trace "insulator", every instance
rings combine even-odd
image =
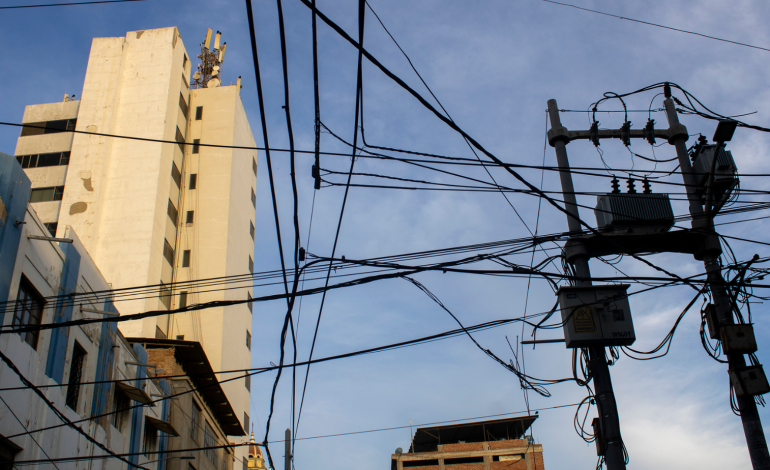
[[[599,138],[598,127],[599,123],[598,121],[594,121],[591,126],[589,132],[590,141],[597,147],[600,145],[599,142]]]
[[[652,192],[650,183],[646,176],[643,179],[643,193],[646,194],[651,194]]]
[[[300,247],[299,250],[299,260],[300,262],[304,262],[306,257],[306,250],[302,247]]]
[[[627,182],[627,186],[628,188],[627,193],[631,194],[635,194],[636,192],[635,186],[635,182],[633,178],[629,178]]]
[[[631,143],[630,138],[630,132],[631,122],[629,121],[625,121],[623,125],[622,125],[620,129],[620,133],[621,139],[624,145],[628,147]]]
[[[656,142],[654,134],[654,125],[655,121],[651,119],[649,119],[644,129],[644,134],[646,139],[650,145],[654,145]]]
[[[620,187],[618,179],[613,174],[613,178],[611,182],[612,189],[612,193],[615,194],[619,194],[620,192]]]
[[[665,82],[664,87],[664,97],[667,98],[671,98],[672,94],[671,93],[671,88],[669,83],[667,82]]]

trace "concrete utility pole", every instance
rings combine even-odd
[[[675,105],[670,95],[670,90],[666,89],[666,97],[664,103],[670,130],[678,131],[670,137],[669,142],[675,146],[687,193],[692,221],[692,229],[707,233],[707,246],[716,247],[716,250],[704,250],[702,255],[709,285],[720,326],[735,324],[732,309],[732,303],[727,294],[719,262],[719,244],[713,224],[713,213],[706,214],[703,209],[700,198],[696,193],[697,185],[696,176],[693,172],[685,142],[688,138],[687,128],[679,122]],[[770,455],[755,401],[753,396],[736,396],[753,470],[770,470]],[[744,355],[737,353],[727,353],[729,371],[746,366]],[[718,143],[713,159],[715,161],[721,145]]]
[[[605,347],[593,346],[587,348],[589,353],[589,366],[594,382],[595,394],[603,440],[606,446],[604,455],[608,470],[622,470],[626,468],[617,407],[608,366]],[[565,129],[561,124],[556,100],[548,100],[548,110],[551,126],[549,133],[549,143],[555,148],[564,200],[568,214],[568,227],[570,231],[579,234],[582,230],[566,149],[566,145],[569,141]],[[575,257],[572,261],[578,286],[592,286],[588,257]]]
[[[285,432],[285,470],[291,470],[292,453],[291,452],[291,444],[292,436],[291,431],[288,427]]]

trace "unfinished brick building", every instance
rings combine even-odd
[[[398,452],[392,455],[391,470],[544,470],[542,445],[534,443],[532,437],[525,434],[538,415],[529,416],[441,426],[418,428],[415,433],[408,453]]]

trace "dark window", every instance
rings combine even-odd
[[[257,173],[257,164],[255,159],[253,157],[253,171],[256,177]]]
[[[169,198],[168,208],[167,212],[169,217],[172,221],[175,227],[176,225],[177,227],[178,219],[178,212],[172,201]]]
[[[184,308],[187,306],[188,292],[186,291],[182,291],[179,295],[179,308]]]
[[[252,273],[254,272],[254,263],[252,258],[250,254],[249,256],[249,261],[248,266],[249,268],[249,272]]]
[[[174,260],[174,249],[167,240],[165,240],[163,254],[167,261],[173,266]]]
[[[44,122],[25,123],[26,125],[22,127],[21,136],[28,136],[71,131],[75,129],[77,120],[75,119],[67,119],[63,120],[59,120]]]
[[[250,221],[250,234],[252,239],[254,239],[255,235],[255,228],[253,222]]]
[[[250,379],[250,375],[246,375],[245,380],[245,387],[249,392],[250,390],[250,384],[251,380]]]
[[[35,326],[41,323],[42,312],[45,302],[43,298],[26,277],[22,276],[19,289],[14,313],[13,326]],[[19,333],[24,341],[34,348],[36,348],[38,340],[38,331],[29,331]]]
[[[57,228],[58,227],[58,223],[54,222],[52,223],[46,223],[44,224],[46,228],[51,236],[55,237]]]
[[[187,211],[186,216],[186,223],[188,224],[192,224],[194,221],[194,211]]]
[[[187,118],[189,109],[186,101],[183,94],[180,92],[179,102],[179,106],[185,118]],[[183,77],[184,79],[184,74]]]
[[[176,335],[176,340],[184,340],[185,336],[183,335]]]
[[[167,337],[167,335],[161,330],[159,326],[156,325],[155,338],[158,339],[166,339]]]
[[[411,467],[438,467],[438,459],[433,459],[431,460],[426,460],[404,461],[402,463],[403,468]]]
[[[58,152],[54,153],[50,153],[35,155],[25,155],[17,156],[16,159],[23,168],[47,167],[52,166],[67,165],[70,158],[70,152]]]
[[[188,62],[188,58],[186,54],[184,54],[183,57],[183,70],[187,69],[186,68],[187,62]],[[184,74],[183,72],[183,76],[184,78]]]
[[[79,398],[80,384],[82,380],[83,369],[86,353],[84,349],[76,342],[75,342],[72,355],[69,379],[66,397],[66,405],[77,412],[77,407]]]
[[[172,163],[172,173],[171,171],[172,178],[178,187],[182,187],[181,186],[182,175],[177,166],[173,161]]]
[[[171,290],[161,281],[159,291],[159,297],[162,303],[167,309],[171,309]]]
[[[176,129],[176,140],[181,151],[184,153],[184,146],[185,140],[184,136],[178,127]]]
[[[203,107],[202,106],[198,106],[197,108],[196,106],[196,111],[195,120],[202,120],[203,111]]]
[[[248,349],[251,350],[251,336],[250,332],[247,331],[246,334],[246,344]]]
[[[251,294],[247,292],[247,298],[249,301],[247,304],[248,307],[251,313],[252,312],[253,314],[253,302],[251,302],[252,298],[252,296]]]
[[[33,189],[30,194],[30,203],[40,202],[55,201],[59,201],[63,199],[64,186],[56,186],[58,187],[39,188]]]
[[[192,464],[188,462],[187,466],[187,470],[196,470],[196,469]],[[244,464],[246,464],[247,460],[245,459],[243,460]]]
[[[16,454],[23,449],[15,444],[11,441],[7,439],[2,439],[2,442],[0,442],[0,470],[14,470],[14,466],[13,464]]]
[[[145,423],[143,452],[149,459],[154,457],[152,453],[156,450],[157,434],[157,429],[150,423],[146,421]]]
[[[248,414],[244,412],[244,429],[248,429],[249,427],[249,423],[250,419]]]
[[[193,400],[191,416],[190,433],[190,437],[197,441],[198,439],[198,429],[200,425],[200,420],[201,408]]]
[[[197,174],[190,174],[189,183],[189,189],[193,190],[196,189],[197,185]]]
[[[193,140],[193,144],[192,153],[195,154],[199,154],[200,152],[200,139],[195,139]]]
[[[186,78],[184,71],[183,70],[182,77],[183,83],[186,89],[189,89],[189,84],[187,79]]]
[[[120,432],[122,432],[123,424],[127,421],[128,409],[130,406],[130,401],[126,394],[121,390],[116,387],[113,396],[113,404],[112,425]]]
[[[216,438],[213,430],[207,421],[205,422],[204,437],[204,441],[203,446],[209,449],[204,449],[204,453],[213,464],[218,468],[217,449],[211,449],[211,447],[217,446]]]
[[[254,207],[256,208],[256,195],[253,188],[251,190],[251,201]]]
[[[190,267],[191,254],[191,250],[184,250],[183,252],[183,256],[182,267]]]

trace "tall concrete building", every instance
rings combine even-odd
[[[201,47],[202,68],[193,74],[195,55],[188,54],[176,27],[129,32],[123,37],[93,39],[81,99],[65,98],[63,102],[27,106],[22,122],[36,126],[23,128],[14,153],[32,182],[31,203],[52,234],[62,236],[67,225],[73,227],[113,290],[149,285],[148,295],[122,300],[118,290],[115,305],[124,314],[182,307],[194,303],[251,298],[251,280],[242,275],[253,272],[256,189],[256,150],[208,147],[204,144],[256,147],[240,96],[240,84],[224,86],[219,75],[225,47],[218,32],[212,45],[211,30]],[[120,323],[125,337],[199,341],[215,371],[250,368],[252,308],[249,303]],[[241,379],[221,384],[243,429],[249,430],[249,381]],[[243,281],[239,284],[203,284],[193,281],[239,275]],[[178,142],[165,143],[65,132],[70,130]]]

